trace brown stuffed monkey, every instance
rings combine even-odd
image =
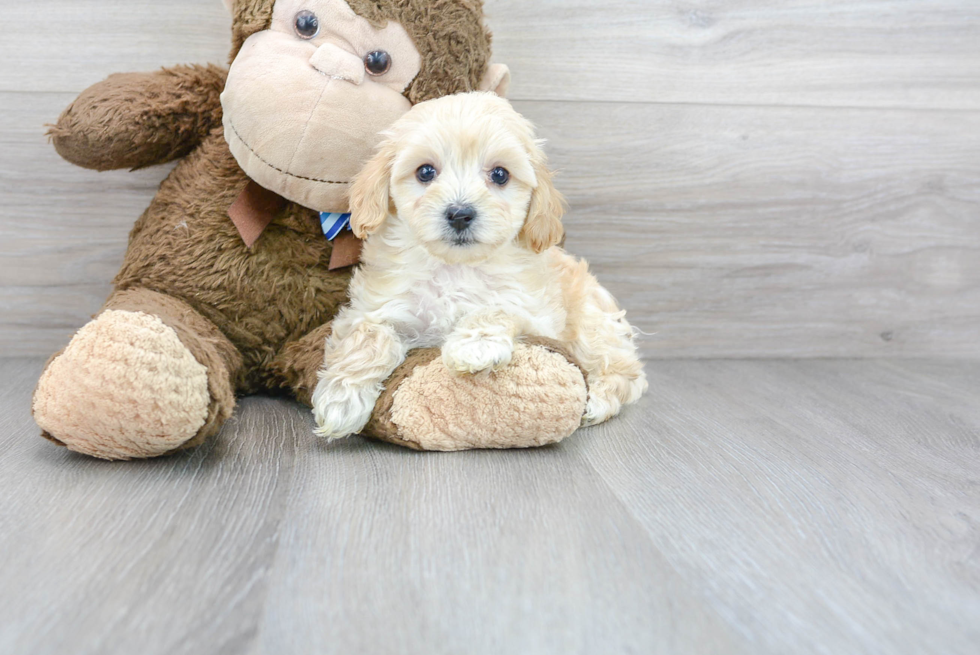
[[[233,16],[232,68],[181,66],[148,74],[117,74],[83,92],[50,131],[55,147],[68,162],[96,170],[143,167],[180,160],[133,229],[121,271],[103,308],[46,366],[35,392],[32,410],[44,436],[75,451],[106,459],[147,458],[195,446],[216,434],[234,410],[236,395],[281,391],[309,404],[331,319],[345,300],[350,268],[330,267],[335,244],[324,237],[318,212],[346,212],[347,185],[378,142],[378,134],[416,102],[481,87],[503,93],[510,78],[504,66],[490,66],[490,36],[483,25],[482,2],[472,0],[224,0]],[[579,367],[552,343],[539,341],[520,344],[510,367],[493,375],[457,376],[447,370],[434,351],[416,351],[389,380],[365,434],[417,449],[446,450],[535,446],[559,441],[579,427],[588,390]]]

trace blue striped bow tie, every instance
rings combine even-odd
[[[350,223],[351,213],[336,213],[322,212],[320,215],[321,226],[324,234],[329,241],[333,241],[344,229],[350,230]]]

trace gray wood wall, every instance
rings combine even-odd
[[[644,331],[647,357],[840,356],[915,356],[980,357],[980,3],[973,0],[716,0],[536,0],[486,0],[498,58],[514,70],[514,104],[540,126],[570,202],[568,249],[587,258]],[[228,45],[228,21],[220,0],[0,0],[0,189],[0,354],[46,354],[60,347],[101,303],[122,257],[128,230],[169,168],[97,174],[67,165],[44,140],[43,129],[80,90],[111,73],[185,62],[224,62]]]

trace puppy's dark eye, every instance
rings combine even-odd
[[[305,10],[297,13],[294,24],[296,32],[298,36],[304,39],[311,39],[319,33],[320,28],[317,16],[311,11]]]
[[[377,76],[383,75],[390,70],[392,63],[392,59],[388,52],[382,50],[378,50],[370,53],[365,56],[364,61],[366,70],[370,75]]]
[[[433,181],[437,175],[437,171],[432,165],[426,164],[418,168],[417,171],[416,176],[420,183],[426,184]]]
[[[510,173],[505,168],[497,167],[491,171],[490,178],[493,183],[499,186],[503,186],[507,184],[510,178]]]

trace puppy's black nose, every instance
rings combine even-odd
[[[452,205],[447,210],[447,219],[451,227],[458,233],[465,231],[470,225],[477,215],[476,209],[470,205]]]

